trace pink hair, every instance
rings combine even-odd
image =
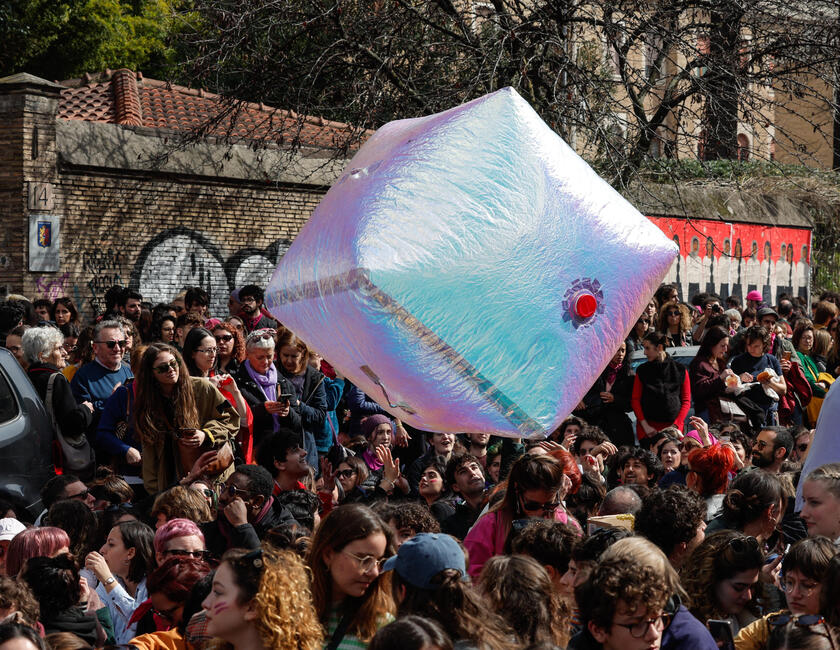
[[[199,527],[193,521],[182,518],[176,518],[168,521],[156,530],[154,541],[154,548],[157,553],[162,553],[170,540],[181,537],[196,536],[204,543],[204,536]]]
[[[11,577],[15,577],[20,571],[24,563],[31,558],[42,556],[51,557],[62,548],[69,548],[70,542],[68,534],[62,529],[55,527],[36,527],[23,530],[11,540],[6,556],[6,574]]]

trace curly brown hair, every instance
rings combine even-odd
[[[302,560],[293,552],[265,545],[260,552],[249,552],[239,549],[229,550],[221,560],[231,568],[236,583],[240,590],[239,604],[254,602],[256,613],[255,626],[265,647],[295,650],[321,650],[323,639],[323,630],[310,595],[310,581],[308,571]]]
[[[0,608],[10,613],[17,612],[19,621],[32,627],[37,625],[40,615],[39,605],[32,592],[25,581],[12,578],[4,575],[0,575]]]
[[[595,569],[589,580],[578,587],[575,592],[579,608],[584,619],[605,630],[612,626],[619,602],[623,603],[634,612],[641,607],[649,611],[657,611],[662,609],[671,594],[665,576],[651,566],[627,562],[626,558],[605,558]]]

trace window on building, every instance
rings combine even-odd
[[[744,134],[738,134],[737,139],[737,159],[744,162],[748,161],[750,156],[750,142],[748,136]]]

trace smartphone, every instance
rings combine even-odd
[[[281,393],[278,397],[278,401],[282,402],[285,401],[290,402],[294,396],[295,395],[291,394]]]
[[[721,620],[711,619],[707,621],[707,626],[712,636],[722,650],[734,650],[734,635],[731,623],[726,620]]]

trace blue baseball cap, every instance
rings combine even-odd
[[[431,582],[433,577],[442,571],[455,568],[465,578],[467,574],[464,553],[457,541],[449,535],[432,533],[419,533],[401,545],[396,555],[389,558],[384,564],[383,571],[395,570],[404,581],[417,588],[429,590],[437,589],[437,585]]]

